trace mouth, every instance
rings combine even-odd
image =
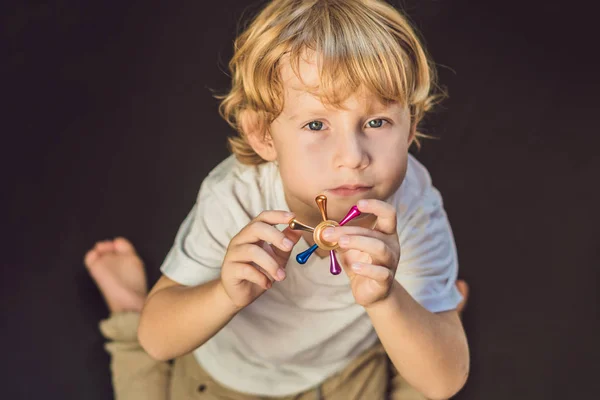
[[[346,197],[359,195],[367,192],[372,189],[372,186],[359,184],[357,185],[345,185],[337,187],[332,189],[328,189],[327,192],[333,195]]]

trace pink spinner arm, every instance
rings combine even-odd
[[[341,267],[338,261],[334,250],[330,250],[330,271],[332,275],[337,275],[341,273]],[[359,216],[362,213],[358,210],[357,206],[353,206],[348,212],[346,216],[339,222],[339,225],[342,226],[353,219]]]
[[[355,205],[356,206],[351,207],[347,214],[339,223],[340,226],[342,226],[346,224],[346,223],[359,216],[362,213],[357,209],[359,208]]]

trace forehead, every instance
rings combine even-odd
[[[368,106],[369,108],[378,109],[387,107],[394,103],[384,103],[379,97],[368,91],[363,89],[359,90],[354,93],[340,105],[324,104],[319,92],[320,82],[320,71],[315,57],[305,56],[301,57],[295,71],[292,66],[289,57],[285,56],[282,60],[279,72],[284,91],[284,113],[291,103],[296,107],[303,105],[314,107],[324,107],[330,109],[340,106],[347,107],[350,103],[354,106]]]
[[[319,73],[316,57],[304,53],[300,58],[297,67],[297,71],[294,70],[289,55],[282,57],[279,71],[280,77],[285,88],[298,91],[305,91],[309,87],[317,88],[320,82]]]

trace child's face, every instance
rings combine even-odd
[[[289,65],[283,65],[281,71],[285,92],[284,108],[281,114],[271,125],[273,153],[278,163],[289,208],[308,222],[317,223],[321,220],[314,198],[321,193],[328,197],[329,219],[340,220],[359,199],[370,198],[385,200],[397,190],[405,177],[409,144],[413,136],[408,108],[395,103],[384,105],[373,95],[357,93],[346,100],[340,109],[324,105],[318,98],[309,93]],[[300,62],[300,74],[305,84],[312,85],[318,84],[318,72],[315,64]]]

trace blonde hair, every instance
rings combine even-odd
[[[265,162],[250,146],[244,128],[252,127],[252,134],[258,133],[268,137],[270,124],[279,116],[283,108],[283,88],[279,73],[282,57],[287,56],[297,76],[301,58],[309,51],[316,55],[320,73],[320,87],[315,90],[325,104],[338,106],[350,95],[361,88],[366,89],[384,101],[396,101],[409,106],[412,123],[415,127],[434,103],[445,96],[437,87],[435,70],[417,36],[407,19],[389,4],[378,0],[274,0],[264,8],[234,43],[234,54],[229,64],[232,77],[232,87],[228,94],[217,97],[222,100],[219,109],[221,115],[240,135],[228,138],[230,149],[242,163],[256,165]],[[419,137],[429,137],[417,131],[415,139],[416,145],[420,146]]]

